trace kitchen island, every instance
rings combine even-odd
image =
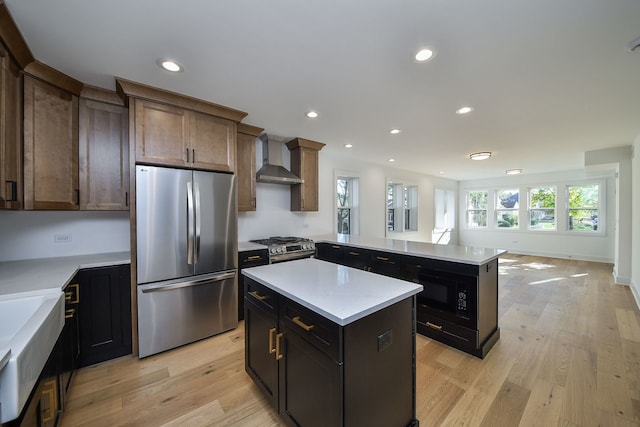
[[[304,427],[321,426],[369,426],[400,427],[417,425],[415,402],[415,296],[423,286],[315,259],[303,259],[245,269],[242,273],[245,277],[245,366],[247,372],[287,423]]]

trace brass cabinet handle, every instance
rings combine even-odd
[[[442,326],[441,325],[437,325],[427,321],[426,324],[427,326],[437,330],[442,330]]]
[[[65,310],[65,319],[73,318],[75,315],[75,308],[71,308],[73,309],[69,309]]]
[[[282,333],[278,333],[276,336],[276,347],[275,351],[276,355],[276,360],[281,360],[284,356],[280,351],[280,340],[284,334]]]
[[[276,352],[276,349],[273,342],[275,331],[276,333],[276,328],[270,328],[269,331],[269,354],[272,354]]]
[[[359,256],[360,254],[361,253],[353,252],[349,252],[349,255],[355,256]]]
[[[386,257],[377,256],[377,259],[381,261],[389,261],[389,259],[390,258]]]
[[[42,391],[42,395],[49,395],[49,408],[46,410],[48,415],[42,419],[42,422],[45,423],[53,420],[57,412],[56,386],[56,380],[50,380],[43,384],[48,388]]]
[[[262,256],[258,255],[253,255],[255,256],[250,256],[246,259],[249,260],[257,260],[262,258]]]
[[[250,292],[250,296],[251,295],[255,298],[260,301],[262,301],[268,298],[268,296],[263,296],[259,295],[258,291],[257,290],[255,291]]]
[[[337,245],[336,245],[332,245],[330,246],[334,249],[339,249],[342,247]]]
[[[65,301],[71,304],[74,304],[79,303],[80,299],[79,292],[79,284],[72,284],[67,287],[68,290],[65,290]],[[73,295],[71,288],[75,288],[75,299],[72,299]]]
[[[313,329],[314,327],[314,325],[308,325],[301,321],[299,316],[296,316],[292,319],[294,323],[302,328],[306,331],[309,331]]]

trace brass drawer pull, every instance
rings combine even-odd
[[[65,300],[67,303],[74,304],[79,303],[80,299],[79,294],[79,284],[72,284],[67,287],[68,290],[65,290]],[[74,292],[72,292],[71,288],[75,289],[75,299],[73,300],[72,300],[74,293]]]
[[[56,381],[52,380],[45,383],[44,382],[44,386],[48,388],[42,390],[42,396],[48,395],[49,399],[49,405],[47,409],[47,415],[43,417],[42,422],[45,423],[53,420],[57,412],[57,406]]]
[[[441,325],[437,325],[427,321],[426,324],[427,326],[437,330],[442,330],[443,327]]]
[[[360,254],[361,253],[353,252],[349,252],[349,255],[355,256],[359,256]]]
[[[377,256],[377,259],[381,261],[389,261],[389,259],[390,258],[386,257]]]
[[[75,308],[71,308],[73,309],[66,309],[65,312],[65,319],[73,318],[75,315]]]
[[[340,249],[341,247],[336,245],[332,245],[330,246],[334,249]]]
[[[314,325],[308,325],[301,321],[299,316],[296,316],[292,319],[294,323],[302,328],[306,331],[309,331],[313,329],[314,327]]]
[[[268,298],[268,296],[263,296],[259,295],[258,291],[257,290],[255,291],[250,292],[250,296],[251,295],[255,298],[260,301],[262,301]]]
[[[272,354],[276,352],[276,348],[274,346],[274,341],[273,343],[274,337],[274,335],[276,331],[276,328],[270,328],[269,331],[269,354]]]
[[[258,260],[262,258],[262,256],[260,255],[253,255],[255,256],[250,256],[246,259],[249,260]]]
[[[275,348],[276,356],[276,360],[281,360],[284,356],[280,351],[280,340],[284,334],[282,333],[278,333],[276,336],[276,350]]]

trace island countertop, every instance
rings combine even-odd
[[[493,260],[506,253],[506,250],[479,247],[435,244],[431,243],[391,239],[339,234],[326,234],[328,235],[312,236],[312,239],[317,243],[332,243],[356,247],[364,249],[378,250],[399,254],[467,264],[478,265],[482,265]]]
[[[344,326],[386,307],[418,293],[423,289],[422,285],[396,279],[311,258],[303,259],[243,269],[242,274],[338,324]]]

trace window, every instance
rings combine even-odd
[[[600,185],[596,184],[590,184],[586,185],[567,186],[568,210],[568,229],[574,231],[594,232],[598,230],[599,222],[600,194]]]
[[[467,193],[467,226],[470,228],[487,228],[488,191],[472,191]]]
[[[451,190],[435,189],[434,199],[435,217],[435,230],[450,230],[455,228],[455,192]]]
[[[396,180],[388,180],[386,193],[387,195],[387,207],[386,214],[387,232],[418,231],[418,186],[405,184]]]
[[[507,189],[505,190],[496,190],[496,222],[498,227],[503,228],[519,228],[519,189]]]
[[[529,228],[533,230],[556,230],[556,187],[538,187],[529,189]]]
[[[343,177],[339,176],[336,180],[337,185],[336,190],[337,215],[336,230],[338,234],[357,234],[357,208],[358,178],[354,177]]]

